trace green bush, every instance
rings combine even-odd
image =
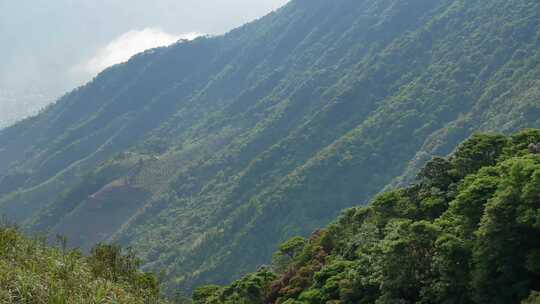
[[[126,254],[118,246],[100,245],[93,250],[91,256],[86,257],[76,250],[67,250],[63,247],[55,248],[46,247],[44,239],[29,239],[22,236],[14,227],[0,227],[0,303],[13,304],[84,304],[96,303],[157,304],[166,302],[160,297],[159,286],[155,275],[138,271],[138,261],[129,250]]]

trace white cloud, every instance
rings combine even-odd
[[[132,56],[145,50],[162,46],[166,46],[174,43],[181,39],[193,40],[202,34],[196,33],[189,33],[181,35],[175,35],[167,33],[160,29],[152,28],[148,28],[141,30],[133,30],[123,34],[109,43],[109,44],[99,50],[94,57],[82,64],[76,66],[74,70],[89,74],[96,74],[108,67],[129,60]]]

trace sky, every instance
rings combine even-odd
[[[285,4],[289,0],[0,0],[0,127],[2,127],[2,115],[21,116],[13,113],[18,105],[5,106],[9,103],[15,103],[19,100],[25,100],[22,112],[33,105],[28,99],[36,99],[36,108],[88,81],[99,72],[108,66],[125,61],[134,54],[149,48],[171,44],[180,39],[190,39],[203,34],[215,35],[222,34],[245,23],[261,17]],[[43,96],[39,101],[35,96]]]

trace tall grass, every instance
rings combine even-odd
[[[159,286],[155,275],[143,273],[138,270],[139,262],[132,252],[124,250],[116,246],[106,245],[98,245],[87,258],[77,250],[68,250],[60,241],[60,245],[52,248],[46,246],[45,240],[40,238],[30,239],[22,236],[16,227],[5,225],[0,225],[0,303],[49,304],[131,303],[136,304],[166,303],[160,296]]]

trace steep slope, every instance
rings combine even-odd
[[[140,54],[125,64],[108,69],[89,84],[70,93],[41,114],[0,132],[0,211],[36,230],[53,229],[53,233],[92,232],[97,224],[107,229],[87,239],[115,241],[136,247],[150,269],[166,268],[168,283],[188,290],[201,283],[224,283],[268,261],[276,245],[292,235],[305,235],[331,221],[341,210],[367,200],[387,186],[406,184],[432,155],[450,153],[459,142],[477,130],[513,131],[523,127],[539,127],[540,31],[540,3],[532,0],[405,0],[295,0],[277,12],[219,37],[203,38]],[[121,211],[105,223],[87,219],[94,197],[100,197],[104,212]],[[130,185],[124,199],[98,191],[114,181]],[[119,210],[113,208],[135,195],[144,201],[133,201]],[[76,240],[75,246],[90,247],[84,240]]]
[[[207,286],[198,288],[194,293],[194,304],[247,303],[283,303],[290,304],[315,303],[537,303],[540,286],[540,186],[540,155],[529,153],[528,144],[540,142],[540,130],[528,130],[509,137],[493,134],[476,135],[459,146],[456,152],[449,158],[434,158],[422,169],[415,186],[380,194],[368,206],[349,209],[325,229],[314,232],[309,239],[296,237],[281,245],[274,256],[272,266],[264,267],[227,287]]]

